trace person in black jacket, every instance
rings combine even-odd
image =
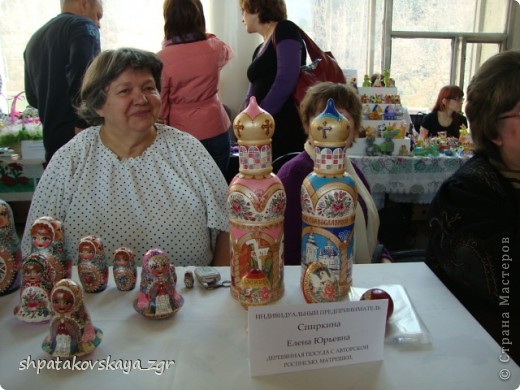
[[[429,229],[429,243],[427,261],[432,269],[498,343],[502,349],[496,353],[502,361],[508,360],[507,354],[520,364],[520,351],[518,337],[520,333],[520,286],[518,282],[518,266],[520,256],[520,89],[511,87],[520,85],[520,51],[506,51],[492,57],[482,65],[468,86],[466,111],[474,144],[474,156],[453,175],[443,183],[431,204],[428,217]]]
[[[466,118],[460,113],[464,99],[464,94],[461,88],[455,85],[448,85],[441,88],[438,95],[437,100],[431,112],[423,117],[420,129],[426,129],[428,137],[435,137],[439,136],[439,132],[445,132],[447,137],[452,137],[459,138],[461,128],[467,128],[468,124]]]
[[[242,20],[248,33],[256,33],[262,36],[264,42],[255,48],[252,61],[247,70],[249,85],[245,101],[245,106],[249,105],[249,99],[254,96],[259,106],[273,116],[275,123],[275,130],[272,140],[272,160],[289,153],[303,151],[303,147],[307,137],[305,133],[292,95],[296,88],[300,72],[300,67],[306,63],[306,53],[305,46],[298,28],[294,23],[287,19],[286,5],[284,0],[239,0],[242,11]]]
[[[43,126],[43,139],[47,163],[57,150],[71,139],[75,134],[89,125],[78,118],[75,107],[79,104],[78,97],[83,75],[90,62],[100,51],[100,45],[99,22],[103,13],[102,0],[61,0],[61,9],[62,13],[53,18],[32,35],[24,51],[25,73],[25,91],[28,103],[38,109]]]

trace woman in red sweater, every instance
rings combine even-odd
[[[220,71],[233,56],[231,48],[212,34],[207,34],[203,7],[200,0],[166,0],[164,4],[165,36],[162,49],[158,54],[163,63],[161,96],[162,106],[159,117],[168,125],[188,133],[199,139],[215,160],[223,174],[227,173],[230,151],[230,142],[228,132],[231,122],[218,95],[218,87]]]

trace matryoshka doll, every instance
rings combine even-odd
[[[113,275],[117,288],[121,291],[127,291],[131,290],[135,287],[137,275],[137,269],[134,258],[134,254],[130,249],[123,247],[114,250],[113,263]]]
[[[53,356],[68,358],[74,356],[83,356],[92,352],[100,343],[102,339],[103,332],[92,324],[90,317],[83,302],[83,295],[80,285],[71,279],[62,279],[56,283],[51,293],[51,301],[53,312],[49,333],[45,338],[42,344],[42,349]]]
[[[52,218],[48,217],[40,217],[35,220],[32,225],[30,230],[31,234],[33,253],[37,253],[46,257],[49,267],[49,273],[53,283],[65,277],[66,275],[65,266],[56,255],[54,250],[55,232],[55,227],[52,223]]]
[[[22,266],[22,286],[20,292],[20,302],[14,309],[14,315],[19,319],[26,322],[41,322],[51,320],[51,312],[49,296],[52,288],[52,282],[46,257],[38,253],[33,253],[24,259]]]
[[[108,267],[104,252],[104,248],[100,238],[93,236],[86,236],[80,240],[78,247],[79,258],[78,263],[78,272],[81,283],[86,293],[94,293],[104,291],[108,282]]]
[[[182,307],[184,300],[182,296],[175,290],[174,268],[170,266],[170,261],[164,252],[159,249],[151,249],[143,256],[140,289],[137,297],[134,301],[134,307],[137,312],[148,318],[158,319],[171,317]]]
[[[272,171],[272,159],[271,138],[275,131],[274,118],[267,112],[259,107],[254,97],[251,97],[248,107],[236,116],[233,125],[239,146],[239,172],[230,183],[227,196],[227,202],[230,230],[231,264],[231,295],[246,308],[254,304],[269,304],[281,298],[284,292],[283,272],[284,262],[283,249],[284,215],[286,204],[286,193],[280,180]]]
[[[326,108],[311,122],[310,133],[315,154],[314,169],[304,180],[301,189],[302,219],[302,288],[305,299],[310,303],[336,301],[346,298],[352,284],[352,266],[354,254],[354,226],[357,201],[357,191],[355,181],[346,171],[345,158],[349,128],[348,120],[336,110],[333,99],[329,99]]]
[[[22,263],[22,259],[19,240],[16,232],[13,215],[12,211],[8,203],[0,199],[0,296],[6,295],[17,290],[20,286],[21,274],[20,270]]]
[[[59,219],[54,218],[47,216],[43,216],[37,219],[41,221],[46,221],[50,222],[53,228],[53,239],[52,244],[50,247],[52,253],[58,260],[60,265],[59,268],[59,274],[56,276],[60,278],[54,281],[64,278],[70,278],[72,274],[72,260],[67,258],[65,247],[64,229],[63,224]]]

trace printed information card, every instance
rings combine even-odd
[[[249,333],[249,355],[251,376],[266,375],[383,360],[383,353],[386,318],[387,300],[360,301],[278,306],[277,305],[249,307],[248,313]]]

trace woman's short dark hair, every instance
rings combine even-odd
[[[80,98],[81,102],[77,113],[88,123],[92,125],[103,124],[103,119],[95,112],[105,104],[109,85],[123,73],[128,68],[139,70],[145,69],[150,71],[154,79],[156,87],[160,92],[161,84],[161,73],[163,65],[161,61],[157,55],[151,52],[133,48],[121,48],[119,49],[102,51],[93,61],[87,69],[84,76],[80,92]]]
[[[328,99],[332,98],[337,109],[343,109],[347,110],[354,120],[353,126],[351,128],[357,136],[360,130],[362,115],[362,104],[355,90],[344,84],[329,82],[322,82],[309,87],[300,105],[300,115],[303,125],[306,130],[309,128],[311,118],[315,115],[317,111],[325,109]]]
[[[165,20],[164,29],[165,39],[170,40],[174,37],[189,38],[191,42],[206,39],[206,25],[203,6],[200,0],[165,0],[163,7],[164,22]]]
[[[240,4],[240,7],[250,14],[259,13],[259,22],[261,23],[276,22],[287,19],[287,12],[286,5],[284,0],[239,0]]]
[[[496,153],[497,147],[492,141],[498,137],[497,120],[500,115],[513,109],[520,100],[520,56],[520,50],[502,52],[493,56],[484,63],[472,78],[467,90],[467,99],[465,110],[468,119],[475,152],[481,152]]]

